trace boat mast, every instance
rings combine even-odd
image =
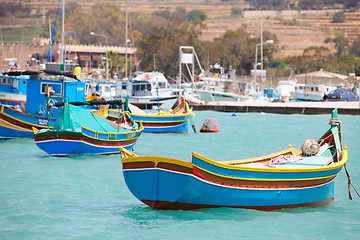
[[[52,45],[52,40],[51,25],[51,19],[49,14],[49,31],[50,45]],[[51,46],[49,49],[49,53],[47,54],[49,54],[50,62],[52,61],[51,56]]]
[[[260,77],[261,75],[260,80],[260,92],[264,91],[263,90],[263,83],[262,79],[263,75],[263,23],[262,14],[261,17],[261,73]]]
[[[65,64],[64,48],[64,34],[65,30],[64,29],[65,13],[65,0],[63,0],[62,22],[62,47],[61,56],[61,60],[63,63],[64,67],[64,71],[66,70],[65,66],[66,62]]]
[[[127,79],[128,73],[127,75],[128,69],[127,62],[128,44],[128,40],[127,42],[128,38],[128,1],[126,0],[125,11],[125,19],[126,17],[125,22],[125,79]]]

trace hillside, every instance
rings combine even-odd
[[[155,11],[167,10],[171,11],[178,7],[183,7],[188,11],[194,9],[202,9],[207,13],[208,19],[203,23],[208,27],[203,32],[200,40],[212,40],[219,37],[228,30],[235,30],[243,25],[247,25],[247,30],[254,36],[260,36],[260,16],[263,16],[263,29],[271,32],[277,35],[281,51],[276,55],[281,56],[290,56],[301,55],[304,49],[311,46],[325,46],[334,51],[334,43],[324,43],[325,38],[329,37],[334,38],[337,33],[343,31],[346,38],[352,41],[359,37],[360,11],[346,12],[346,21],[343,23],[332,23],[332,15],[339,10],[325,10],[297,11],[293,10],[279,11],[254,11],[244,10],[241,17],[236,18],[231,16],[231,8],[249,9],[249,6],[243,1],[230,1],[224,2],[217,0],[203,0],[191,1],[183,0],[179,2],[169,1],[163,1],[139,0],[137,1],[128,1],[130,13],[149,13]],[[56,9],[58,1],[32,1],[28,3],[35,17],[26,19],[12,18],[0,18],[0,28],[13,27],[19,28],[25,26],[32,25],[38,28],[47,23],[44,14],[49,8]],[[10,37],[3,33],[3,40],[6,42],[9,38],[12,41],[21,42],[22,35],[17,31],[16,35]],[[77,1],[78,5],[84,8],[88,8],[98,1]],[[124,6],[125,1],[106,1]]]

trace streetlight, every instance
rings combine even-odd
[[[99,34],[92,32],[90,32],[90,35],[95,36],[100,36],[105,38],[106,46],[106,79],[107,79],[109,75],[108,68],[108,56],[107,45],[108,47],[107,36],[105,35]]]
[[[262,43],[257,43],[256,47],[255,56],[254,72],[254,88],[256,85],[256,78],[257,64],[258,66],[257,60],[257,56],[258,46],[266,44],[272,44],[273,42],[273,40],[267,40],[266,42]],[[260,91],[262,88],[262,78],[261,80],[260,78],[261,87]],[[261,60],[261,65],[262,67],[263,63]]]

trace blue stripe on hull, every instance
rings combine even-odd
[[[33,131],[23,131],[10,128],[2,126],[0,126],[0,138],[33,138],[34,136]]]
[[[188,132],[188,122],[186,121],[185,123],[178,125],[174,126],[156,127],[144,127],[143,133],[144,132],[158,133],[175,132]]]
[[[58,139],[51,141],[37,141],[36,143],[39,148],[45,152],[53,156],[81,155],[82,154],[110,154],[119,153],[119,148],[122,147],[129,150],[134,146],[136,142],[125,146],[103,146],[91,144],[86,142],[82,141],[62,140]]]
[[[144,116],[131,115],[132,119],[136,121],[154,122],[164,122],[179,121],[183,121],[189,117],[187,116],[170,116],[172,117],[166,116],[148,116],[144,115]]]

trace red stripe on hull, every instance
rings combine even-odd
[[[192,210],[204,208],[219,208],[223,207],[236,208],[251,209],[264,211],[268,211],[286,209],[293,208],[308,207],[312,208],[325,206],[331,203],[334,199],[333,197],[331,198],[315,202],[298,204],[287,205],[271,206],[232,206],[212,205],[194,204],[174,202],[164,201],[142,200],[141,201],[155,210]]]

